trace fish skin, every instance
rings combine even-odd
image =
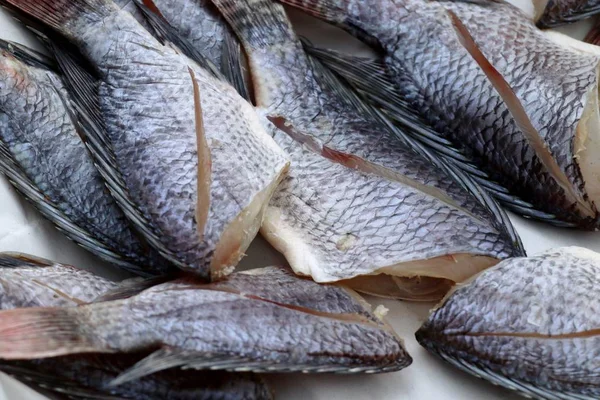
[[[530,19],[515,7],[504,2],[477,4],[462,1],[380,0],[366,4],[356,0],[279,0],[283,3],[298,7],[345,28],[355,35],[375,42],[383,48],[387,65],[397,84],[396,89],[431,126],[444,137],[449,139],[494,180],[500,183],[511,192],[543,211],[557,216],[562,221],[571,222],[592,230],[597,216],[596,206],[589,200],[577,159],[575,137],[589,91],[597,85],[598,55],[574,50],[555,42],[538,30]],[[548,171],[522,132],[506,104],[484,72],[459,41],[448,11],[452,11],[468,30],[482,53],[513,90],[552,157],[570,184],[567,191],[572,191],[579,202],[570,200],[565,190]],[[551,71],[571,71],[567,75]]]
[[[574,22],[594,15],[600,12],[600,0],[538,0],[534,2],[536,24],[541,28],[550,28]]]
[[[429,318],[416,334],[418,342],[433,353],[462,368],[499,384],[538,398],[597,398],[600,394],[600,382],[597,372],[597,361],[600,351],[598,308],[596,293],[599,287],[600,255],[589,250],[574,247],[550,250],[534,257],[509,259],[486,271],[467,284],[456,288],[432,313]]]
[[[33,3],[10,0],[10,4],[53,26],[68,37],[94,66],[101,81],[99,92],[100,105],[118,171],[133,202],[155,231],[170,260],[204,278],[216,278],[229,271],[236,265],[259,228],[253,225],[240,228],[244,236],[234,243],[234,249],[221,249],[222,253],[232,254],[231,258],[222,260],[214,256],[228,228],[244,217],[253,217],[251,223],[260,222],[262,207],[268,200],[271,192],[287,168],[287,158],[262,129],[252,108],[228,85],[219,81],[168,46],[163,46],[127,12],[108,0],[52,2],[48,0],[37,0]],[[194,218],[197,198],[197,179],[198,165],[194,94],[190,66],[200,89],[204,129],[211,156],[210,204],[202,204],[197,207],[209,207],[208,220],[203,230],[199,231]],[[261,206],[256,216],[250,208],[255,198]],[[53,10],[49,16],[42,6]]]
[[[251,374],[204,371],[163,371],[135,382],[128,383],[112,388],[107,387],[108,383],[137,362],[144,354],[135,356],[121,355],[99,355],[89,354],[38,360],[0,362],[0,369],[31,386],[47,390],[54,390],[73,399],[101,398],[146,399],[198,399],[202,400],[271,399],[271,392],[260,378]],[[31,307],[74,307],[91,302],[121,285],[84,270],[20,254],[0,253],[0,310]]]
[[[8,253],[0,253],[0,309],[4,310],[24,307],[73,306],[91,302],[101,295],[117,287],[116,283],[84,270],[70,266]]]
[[[162,274],[169,271],[169,263],[140,241],[131,228],[127,219],[107,190],[103,180],[79,135],[70,111],[66,106],[71,100],[59,76],[50,70],[27,65],[6,52],[1,52],[0,61],[0,140],[15,162],[46,198],[46,200],[62,211],[75,225],[122,257],[126,263],[118,265],[132,272],[143,274]],[[99,250],[94,253],[103,258],[103,251]],[[94,251],[94,247],[84,246],[89,250]]]
[[[355,308],[354,304],[344,305],[350,298],[320,296],[328,299],[328,303],[316,310],[312,309],[313,299],[289,290],[289,284],[283,284],[291,275],[278,267],[268,267],[257,272],[272,277],[270,289],[264,275],[255,289],[249,274],[241,273],[246,279],[237,285],[244,288],[243,292],[222,288],[228,283],[202,284],[191,281],[176,281],[155,286],[125,300],[99,302],[70,309],[44,308],[0,312],[2,344],[0,348],[0,357],[7,359],[23,359],[91,352],[108,353],[124,353],[162,348],[157,353],[166,355],[165,361],[150,355],[152,370],[135,376],[137,377],[165,368],[177,366],[199,368],[224,369],[247,368],[252,371],[332,371],[354,372],[368,371],[379,372],[398,370],[410,364],[411,360],[400,340],[389,326],[375,317],[365,318],[362,313],[348,312]],[[35,343],[23,344],[30,349],[15,355],[15,342],[4,335],[13,336],[10,326],[23,318],[38,321],[26,328],[33,335],[26,337],[45,342],[41,353],[34,349]],[[330,286],[302,280],[301,285],[313,285],[314,291],[335,292]],[[45,329],[52,338],[46,343]],[[362,304],[362,300],[356,298],[351,302]],[[228,278],[235,280],[237,273]],[[173,363],[179,356],[180,362]],[[286,275],[283,280],[277,276]]]
[[[493,217],[469,194],[444,173],[423,159],[401,142],[389,138],[389,132],[377,121],[352,109],[334,92],[323,90],[281,6],[267,1],[214,1],[241,39],[248,56],[257,104],[266,115],[281,117],[291,129],[304,136],[313,152],[307,150],[284,133],[273,132],[274,138],[293,160],[291,171],[271,201],[262,232],[274,246],[285,254],[295,271],[321,282],[349,279],[362,275],[381,273],[381,269],[401,262],[433,258],[455,253],[465,253],[502,259],[515,252],[510,243],[492,224]],[[325,147],[382,167],[387,172],[363,172],[349,169],[322,156]],[[424,191],[396,181],[387,175],[398,174],[424,187]],[[281,237],[294,236],[295,244],[281,244]],[[426,191],[441,193],[442,199]],[[353,238],[343,244],[345,235]],[[236,20],[239,15],[245,16],[244,21]]]

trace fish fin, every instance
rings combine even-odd
[[[77,40],[78,33],[74,30],[77,24],[71,23],[81,18],[86,18],[86,20],[95,20],[99,21],[110,12],[112,7],[115,7],[113,3],[107,0],[1,0],[0,4],[4,5],[12,9],[16,9],[34,18],[64,35],[71,39]]]
[[[333,0],[278,0],[279,2],[293,7],[299,9],[312,16],[329,22],[339,26],[343,26],[347,24],[347,14],[345,10],[339,6],[340,2]]]
[[[496,182],[485,172],[478,167],[459,149],[451,142],[444,138],[427,123],[419,117],[419,113],[395,90],[395,83],[381,58],[367,58],[348,55],[331,50],[314,47],[308,41],[303,40],[304,47],[309,55],[335,74],[339,78],[351,87],[353,92],[357,93],[361,99],[383,111],[386,117],[390,119],[408,135],[420,144],[460,170],[475,183],[487,191],[505,207],[518,214],[526,217],[544,221],[553,225],[563,227],[573,227],[573,224],[561,221],[554,215],[538,210],[531,204],[510,193],[505,187]]]
[[[592,27],[583,40],[584,42],[596,45],[600,45],[600,20],[596,20],[598,21],[595,21]]]
[[[211,194],[212,174],[212,169],[211,152],[206,139],[203,120],[199,86],[192,68],[189,69],[194,95],[195,128],[197,140],[198,167],[197,176],[197,201],[195,215],[197,230],[201,236],[201,240],[204,235],[205,229],[209,214]]]
[[[31,359],[52,357],[75,353],[96,352],[110,352],[109,348],[105,348],[100,344],[94,343],[93,337],[81,329],[78,320],[78,308],[28,308],[24,309],[6,310],[0,312],[0,359]]]
[[[560,15],[556,16],[552,14],[551,6],[543,9],[544,10],[539,9],[541,5],[546,6],[546,4],[534,1],[534,7],[536,16],[539,16],[535,24],[541,29],[545,29],[554,28],[563,25],[574,23],[594,16],[600,13],[600,2],[592,1],[579,2],[583,5],[575,7],[570,7],[567,14]]]
[[[140,379],[146,376],[168,369],[185,366],[188,358],[185,352],[166,346],[165,346],[144,358],[112,380],[109,384],[109,386],[118,386],[131,381]]]
[[[284,42],[291,40],[297,40],[294,30],[287,16],[284,7],[271,0],[212,0],[215,5],[240,39],[245,45],[251,48],[261,48]]]
[[[137,232],[155,249],[167,260],[175,266],[186,267],[175,254],[165,247],[160,240],[161,235],[158,229],[154,226],[133,201],[116,162],[105,127],[100,108],[99,101],[98,83],[94,75],[82,67],[75,56],[56,42],[52,41],[52,50],[63,74],[63,79],[72,96],[73,107],[76,112],[82,138],[93,157],[96,165],[106,184],[111,194]]]
[[[399,140],[405,145],[437,167],[441,169],[475,197],[494,217],[494,225],[499,231],[504,233],[515,249],[514,255],[525,255],[525,250],[520,238],[506,212],[490,194],[467,174],[455,165],[452,160],[434,152],[412,137],[405,130],[395,125],[391,119],[380,110],[365,100],[344,81],[340,79],[330,70],[314,57],[309,55],[309,59],[319,81],[329,91],[337,93],[339,97],[362,114],[368,115],[381,122],[383,126],[387,127],[391,135]]]
[[[520,100],[515,93],[513,89],[498,70],[489,62],[479,48],[466,27],[453,11],[447,10],[449,16],[459,41],[485,74],[503,100],[520,130],[549,174],[563,190],[569,201],[577,207],[582,214],[595,219],[597,215],[594,205],[587,201],[584,196],[576,190],[558,164],[544,140],[540,137],[539,133],[532,123]]]
[[[232,33],[228,31],[225,34],[225,38],[223,48],[221,68],[226,78],[236,89],[241,96],[249,102],[251,102],[251,97],[249,85],[244,66],[245,54],[236,36]]]
[[[20,268],[24,266],[35,267],[49,267],[57,264],[46,259],[39,257],[21,253],[11,252],[2,252],[0,255],[0,268]]]
[[[167,276],[158,276],[160,277],[142,278],[134,278],[125,280],[119,283],[117,287],[103,294],[94,300],[93,303],[126,299],[134,296],[152,287],[169,281],[171,278]]]
[[[9,53],[20,61],[30,66],[50,70],[56,70],[56,65],[53,59],[24,45],[14,42],[0,39],[0,49]]]
[[[164,44],[170,43],[177,51],[182,53],[203,68],[208,71],[220,80],[227,80],[216,66],[190,43],[188,40],[180,36],[176,29],[163,18],[158,9],[151,0],[134,0],[136,5],[154,31],[153,34]]]

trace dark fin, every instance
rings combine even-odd
[[[580,0],[575,4],[569,7],[565,7],[560,4],[562,0],[550,0],[546,2],[540,0],[534,1],[534,7],[537,19],[536,23],[539,28],[543,29],[554,28],[563,25],[574,23],[594,16],[600,13],[600,3],[596,1],[586,0]],[[539,9],[543,6],[543,10]]]
[[[126,299],[134,296],[152,287],[169,281],[172,277],[162,276],[161,277],[143,278],[134,278],[125,280],[119,283],[117,287],[105,293],[94,300],[93,303]]]
[[[584,42],[596,45],[600,45],[600,19],[599,19],[594,22],[594,23],[592,27],[585,37]]]
[[[495,220],[494,227],[504,233],[515,249],[514,256],[526,256],[525,250],[520,238],[506,212],[488,192],[466,173],[456,166],[452,161],[443,155],[437,154],[409,135],[406,130],[397,126],[379,109],[362,98],[343,81],[338,78],[335,74],[312,56],[308,57],[321,85],[334,92],[349,105],[355,108],[357,112],[369,115],[387,127],[391,135],[399,140],[414,151],[445,172],[470,193],[491,213]]]
[[[47,199],[37,186],[33,183],[13,160],[11,155],[1,142],[0,145],[0,172],[5,175],[18,192],[34,206],[43,216],[54,224],[56,228],[77,244],[101,258],[122,268],[138,274],[149,275],[137,265],[126,260],[119,254],[114,251],[103,243],[94,238],[91,234],[74,223],[63,212]]]
[[[201,236],[201,240],[204,235],[205,229],[209,214],[211,194],[212,174],[212,160],[210,148],[206,140],[201,105],[200,91],[193,69],[189,67],[189,71],[194,94],[194,102],[195,128],[197,140],[198,167],[197,172],[197,200],[195,212],[195,218],[197,226],[197,230]]]
[[[77,40],[78,32],[72,30],[77,24],[72,23],[83,17],[88,21],[98,20],[99,21],[110,12],[111,5],[114,6],[112,2],[105,0],[0,0],[0,4],[7,6],[10,9],[16,9],[30,16],[61,33],[71,39]]]
[[[19,268],[24,266],[35,267],[40,267],[40,268],[53,266],[57,264],[50,260],[26,254],[20,253],[6,252],[2,252],[0,255],[0,268]]]
[[[142,4],[142,0],[134,0],[137,6],[143,14],[154,31],[154,35],[164,44],[170,44],[186,56],[197,63],[201,67],[210,72],[216,77],[222,80],[227,80],[216,66],[202,54],[187,40],[181,37],[178,33],[161,15],[156,6],[149,8],[146,4],[155,4],[145,0]],[[155,9],[158,13],[152,10]]]
[[[347,25],[347,16],[345,10],[340,7],[339,4],[343,4],[343,2],[332,0],[278,0],[279,2],[301,10],[312,16],[336,25],[344,27]]]
[[[223,47],[221,69],[225,77],[231,83],[241,96],[249,102],[251,102],[250,86],[248,80],[249,78],[246,73],[244,65],[245,65],[245,54],[240,44],[235,35],[228,31],[225,33],[225,39]]]
[[[78,308],[29,308],[0,311],[0,359],[32,359],[52,357],[76,353],[97,352],[110,352],[109,348],[105,348],[100,344],[95,344],[92,337],[88,337],[84,331],[80,328],[78,320]]]
[[[186,266],[172,252],[163,245],[159,238],[161,234],[139,209],[132,200],[126,185],[116,163],[101,114],[99,102],[98,83],[92,73],[86,71],[69,51],[65,51],[57,42],[52,42],[52,49],[63,74],[63,79],[73,97],[73,106],[77,115],[81,128],[83,139],[95,160],[97,168],[103,177],[109,190],[137,232],[166,259],[174,265],[181,268]]]
[[[33,67],[51,70],[56,70],[56,64],[53,59],[24,45],[10,41],[0,39],[0,49],[9,53],[21,62]]]
[[[247,48],[259,48],[266,47],[291,40],[296,40],[296,36],[294,31],[282,5],[278,4],[272,0],[212,0],[223,16],[228,22],[234,31]]]
[[[559,227],[574,227],[574,224],[558,220],[556,216],[536,209],[533,205],[513,195],[503,186],[491,179],[488,174],[480,169],[451,142],[444,138],[419,117],[419,113],[412,108],[395,89],[395,84],[382,59],[371,59],[343,54],[332,50],[316,48],[305,40],[304,45],[308,54],[312,56],[350,85],[367,103],[375,105],[379,108],[411,137],[416,140],[423,146],[459,169],[480,186],[485,189],[505,207],[514,212],[525,217],[543,221]]]

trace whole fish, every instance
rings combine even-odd
[[[593,16],[600,12],[600,0],[534,0],[535,21],[540,28],[550,28],[574,22]]]
[[[0,313],[0,359],[21,360],[89,353],[127,353],[157,350],[114,380],[113,384],[125,383],[162,370],[177,367],[214,370],[336,372],[384,372],[398,370],[410,364],[411,359],[404,349],[401,341],[386,323],[370,311],[368,304],[349,289],[304,280],[281,268],[270,267],[233,274],[225,281],[207,284],[183,280],[160,284],[123,300],[97,302],[73,308],[35,308],[4,311]]]
[[[110,382],[143,358],[144,354],[130,356],[121,354],[113,355],[86,354],[38,360],[0,362],[0,370],[35,388],[53,391],[60,395],[75,399],[103,398],[120,399],[248,399],[270,399],[271,395],[268,388],[261,379],[251,374],[204,371],[163,371],[136,381],[113,387],[108,386]],[[107,294],[123,296],[134,284],[134,279],[117,284],[87,271],[20,254],[0,253],[0,310],[30,307],[72,307],[91,302]]]
[[[213,0],[238,35],[247,53],[257,104],[281,130],[274,133],[275,140],[290,154],[293,164],[289,174],[269,205],[261,233],[283,254],[297,273],[310,276],[319,282],[344,280],[355,289],[379,295],[425,300],[439,298],[452,282],[460,282],[516,251],[505,235],[494,226],[491,214],[446,174],[400,142],[392,140],[385,126],[367,115],[362,115],[344,103],[341,94],[323,87],[293,30],[282,5],[262,0]],[[441,290],[424,283],[420,294],[413,277],[438,281]]]
[[[165,273],[169,271],[169,263],[137,238],[124,214],[107,190],[104,182],[82,140],[73,111],[68,107],[71,100],[59,76],[40,62],[34,65],[36,56],[32,51],[27,59],[26,49],[21,49],[21,60],[8,52],[14,45],[2,41],[1,47],[8,50],[0,52],[0,168],[18,190],[26,196],[38,209],[72,239],[95,254],[132,272],[145,275]]]
[[[378,69],[364,69],[363,75],[356,78],[368,90],[372,86],[372,96],[389,105],[398,97],[409,106],[405,114],[420,115],[425,128],[432,129],[459,149],[494,181],[499,183],[511,193],[556,220],[594,230],[598,216],[596,203],[600,197],[597,157],[600,145],[597,92],[599,53],[576,48],[556,40],[556,36],[539,30],[523,12],[506,2],[478,1],[379,0],[366,3],[355,0],[280,0],[345,28],[383,51],[387,77],[381,77]],[[380,90],[381,85],[370,83],[379,79],[391,79],[393,87]]]
[[[600,378],[598,374],[598,359],[600,351],[598,305],[597,292],[600,288],[600,255],[586,249],[572,247],[550,250],[534,257],[509,259],[482,273],[470,282],[458,287],[435,309],[416,335],[420,344],[456,367],[494,383],[517,391],[528,397],[544,399],[594,399],[600,397]]]
[[[46,1],[11,0],[4,2],[49,25],[72,41],[92,65],[99,80],[99,93],[80,97],[94,100],[78,104],[97,128],[97,137],[90,141],[98,163],[119,203],[147,240],[174,264],[207,279],[220,277],[231,272],[258,231],[265,207],[288,166],[284,153],[264,131],[252,107],[229,85],[217,79],[171,47],[163,45],[138,23],[132,15],[109,0]],[[72,66],[64,68],[65,74],[72,82],[73,93],[85,88],[79,83],[84,74]],[[99,114],[104,126],[100,127],[94,116]],[[95,87],[93,81],[85,87]]]

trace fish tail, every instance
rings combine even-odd
[[[294,31],[282,5],[275,3],[274,0],[213,0],[214,4],[219,10],[243,43],[248,47],[253,48],[267,47],[275,44],[287,42],[291,40],[297,40]]]
[[[34,18],[64,35],[73,39],[77,38],[81,24],[75,23],[83,18],[89,22],[98,21],[110,13],[112,8],[116,7],[114,3],[110,0],[0,0],[1,4],[5,5],[10,9],[16,10]]]
[[[102,352],[94,343],[93,337],[89,337],[80,327],[78,308],[30,308],[10,310],[0,312],[0,359],[32,359],[59,356],[77,353],[97,351]]]

